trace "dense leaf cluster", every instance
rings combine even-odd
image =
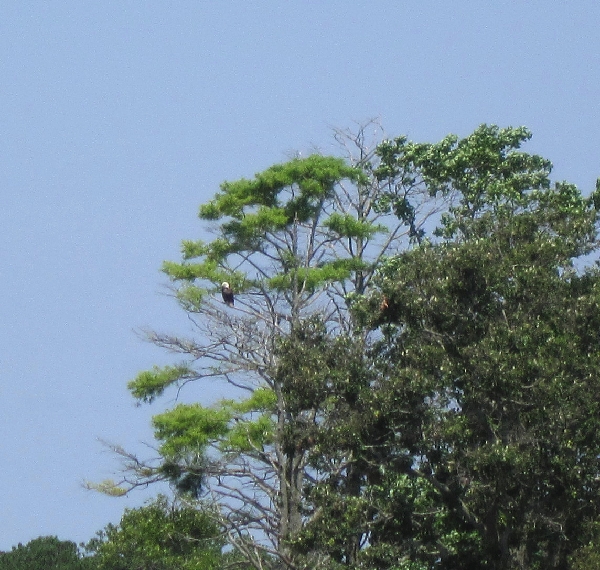
[[[182,505],[178,506],[172,505],[162,495],[152,502],[138,509],[127,509],[118,525],[110,524],[85,546],[93,568],[100,570],[208,570],[221,568],[224,561],[221,551],[224,542],[220,530],[211,517],[210,510],[199,505],[195,507]]]
[[[558,184],[553,188],[537,168],[545,163],[536,157],[499,152],[495,148],[467,154],[477,163],[469,170],[462,161],[426,175],[431,183],[459,193],[458,206],[450,208],[441,221],[439,242],[429,242],[385,261],[378,269],[377,291],[354,305],[364,324],[382,332],[370,353],[375,369],[370,391],[355,411],[362,425],[361,448],[346,447],[346,456],[355,458],[349,465],[360,473],[360,491],[344,496],[339,491],[347,481],[348,469],[329,480],[317,496],[321,507],[351,523],[346,530],[367,539],[369,547],[363,550],[364,565],[382,568],[564,568],[571,553],[584,542],[589,523],[599,518],[600,428],[600,335],[600,276],[596,267],[575,266],[573,262],[596,248],[596,212],[592,199],[584,199],[573,185]],[[336,545],[341,536],[325,524],[310,530],[311,540]],[[358,421],[350,420],[345,431],[351,432]],[[349,557],[338,550],[337,558],[344,563]],[[481,128],[473,143],[482,146]],[[445,150],[454,162],[451,147]]]
[[[71,541],[62,541],[54,536],[43,536],[32,540],[26,544],[19,544],[7,552],[0,552],[0,570],[91,570],[97,568],[91,560],[80,555],[77,545]]]
[[[0,552],[0,569],[5,570],[204,570],[221,569],[228,566],[243,569],[248,567],[231,553],[227,554],[222,552],[225,541],[211,508],[201,503],[187,504],[175,504],[160,494],[156,499],[137,509],[126,509],[118,525],[110,523],[86,544],[82,544],[80,549],[73,541],[62,541],[52,536],[39,537],[24,545],[20,544],[8,552]]]

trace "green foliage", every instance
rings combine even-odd
[[[281,291],[294,279],[308,292],[330,280],[343,280],[348,278],[349,272],[338,267],[326,267],[331,261],[325,263],[321,270],[308,266],[286,247],[284,240],[267,236],[277,236],[299,224],[310,224],[321,216],[324,203],[333,201],[336,185],[345,180],[357,184],[365,178],[361,170],[348,166],[343,159],[313,155],[303,159],[294,159],[286,163],[276,165],[259,174],[252,180],[244,179],[223,184],[213,200],[200,208],[200,219],[221,222],[221,235],[210,243],[186,241],[182,245],[183,263],[165,262],[162,270],[175,281],[205,281],[217,286],[223,281],[229,282],[237,293],[255,286],[244,271],[233,271],[228,262],[233,255],[245,256],[264,254],[267,259],[281,263],[279,270],[271,279],[263,280],[260,286],[268,286]],[[329,219],[330,230],[344,236],[364,239],[382,231],[383,227],[334,212]],[[194,310],[200,306],[206,294],[207,288],[190,289],[186,288],[178,295],[185,309]]]
[[[156,439],[163,442],[159,450],[163,456],[172,460],[189,456],[201,456],[208,446],[221,442],[221,446],[228,451],[243,451],[249,446],[262,446],[272,441],[272,417],[274,410],[276,397],[271,389],[264,387],[256,390],[249,398],[239,401],[225,400],[212,407],[204,407],[199,404],[185,405],[181,404],[166,412],[154,416],[153,421]]]
[[[209,508],[204,505],[192,506],[172,506],[165,497],[160,497],[143,507],[135,509],[126,509],[118,525],[110,524],[85,546],[99,570],[126,570],[135,569],[162,570],[207,570],[222,567],[223,559],[221,552],[223,544],[219,529],[213,521]]]
[[[268,279],[268,283],[270,288],[276,291],[286,291],[292,289],[295,281],[302,284],[303,289],[310,292],[314,292],[318,287],[331,282],[342,282],[350,278],[352,272],[368,268],[368,265],[361,261],[349,259],[350,260],[336,260],[317,267],[299,268],[294,271],[282,273],[274,276]]]
[[[276,400],[276,396],[271,388],[263,386],[264,387],[259,387],[246,399],[241,401],[227,400],[223,401],[223,405],[232,409],[232,410],[241,414],[246,414],[252,412],[275,412]]]
[[[398,188],[412,188],[422,185],[431,196],[457,194],[458,198],[442,216],[442,225],[438,234],[449,238],[458,236],[469,237],[465,233],[471,220],[499,202],[519,203],[524,193],[548,188],[551,163],[541,157],[519,151],[520,146],[532,136],[525,127],[500,129],[496,126],[482,125],[463,140],[452,134],[438,143],[413,143],[402,137],[382,143],[378,149],[382,161],[375,173],[380,179],[388,182],[389,189],[379,201],[379,208],[393,210],[397,216],[411,226],[413,236],[419,232],[414,226],[414,207],[408,192],[399,192]]]
[[[274,375],[281,386],[285,400],[286,410],[292,417],[299,417],[301,424],[304,420],[302,415],[304,411],[330,409],[337,399],[356,402],[359,392],[368,387],[368,378],[362,368],[361,339],[354,339],[343,336],[332,338],[328,333],[326,326],[320,318],[314,317],[301,322],[289,336],[279,339],[275,349],[277,365]]]
[[[376,341],[361,368],[354,386],[369,386],[348,397],[339,392],[330,400],[319,370],[330,372],[320,360],[300,355],[314,378],[300,392],[306,397],[330,402],[316,432],[313,465],[325,476],[307,491],[309,500],[318,514],[294,543],[301,553],[322,552],[344,566],[376,568],[565,568],[572,552],[578,564],[593,564],[595,548],[586,544],[594,538],[585,520],[598,520],[600,453],[600,387],[596,372],[600,364],[600,269],[584,266],[580,259],[597,248],[595,199],[585,199],[574,185],[563,183],[550,187],[548,161],[516,150],[529,137],[527,131],[483,126],[464,141],[451,136],[437,145],[416,145],[404,139],[382,145],[381,178],[389,184],[379,207],[393,209],[410,224],[410,195],[401,188],[422,186],[432,195],[440,193],[453,197],[440,220],[439,241],[425,240],[410,250],[381,261],[377,270],[376,291],[353,300],[355,322],[377,330]],[[305,351],[328,340],[314,343],[310,338],[302,341]],[[348,365],[342,359],[336,363],[338,376]]]
[[[176,297],[183,308],[190,313],[199,312],[206,297],[207,290],[190,284],[186,284],[177,290]]]
[[[136,378],[128,383],[128,387],[134,397],[138,400],[149,403],[162,394],[167,387],[182,381],[188,380],[196,376],[193,370],[186,364],[180,364],[176,366],[153,367],[152,370],[140,372]]]
[[[228,433],[231,415],[228,410],[221,408],[207,408],[197,404],[179,404],[173,409],[153,417],[153,424],[155,431],[155,436],[158,440],[163,442],[160,449],[162,455],[169,458],[177,458],[192,453],[201,455],[209,443],[217,440]]]
[[[164,262],[163,264],[162,271],[174,280],[185,280],[192,281],[198,278],[202,278],[205,274],[211,274],[211,271],[214,272],[214,263],[212,266],[196,264],[181,264],[173,262]]]
[[[451,207],[443,219],[443,244],[426,244],[384,262],[379,269],[380,293],[355,305],[362,320],[380,328],[383,336],[377,347],[382,377],[377,400],[404,402],[411,393],[417,404],[398,413],[386,411],[388,432],[396,435],[385,444],[389,457],[409,450],[413,461],[404,467],[406,473],[429,482],[433,491],[429,515],[416,518],[417,508],[408,512],[416,540],[430,548],[439,568],[563,568],[569,554],[589,536],[582,522],[598,518],[600,435],[600,386],[595,372],[600,365],[600,296],[600,274],[595,267],[574,271],[572,261],[596,248],[596,209],[573,185],[559,184],[551,189],[544,175],[548,162],[506,150],[506,144],[516,145],[525,135],[515,131],[513,139],[500,130],[480,130],[466,144],[452,143],[450,157],[461,149],[458,164],[436,169],[436,183],[442,181],[461,191],[457,207]],[[390,521],[383,534],[394,532],[399,523]],[[472,169],[465,168],[465,155],[476,161]],[[487,147],[462,156],[474,144]],[[451,547],[446,536],[454,536],[460,548]],[[413,437],[415,425],[421,438]],[[390,460],[376,458],[385,466]]]
[[[94,490],[109,496],[114,497],[119,497],[123,496],[127,494],[127,490],[120,486],[118,483],[111,479],[106,479],[98,483],[92,482],[86,482],[85,487],[91,490]]]
[[[151,401],[168,386],[194,379],[220,377],[248,391],[247,399],[222,401],[213,406],[181,405],[153,418],[162,460],[156,472],[193,496],[208,487],[220,494],[240,551],[257,567],[302,567],[453,570],[463,568],[494,570],[565,568],[569,560],[593,560],[594,531],[586,521],[600,520],[600,405],[597,372],[600,362],[600,269],[584,265],[584,257],[597,249],[598,190],[586,199],[573,184],[550,182],[551,162],[520,150],[531,135],[526,129],[483,125],[465,139],[450,135],[437,144],[415,143],[403,137],[382,143],[358,168],[332,157],[313,156],[276,165],[248,180],[224,183],[215,198],[200,209],[200,219],[219,223],[214,242],[183,242],[181,263],[165,263],[163,269],[180,287],[176,295],[207,343],[157,337],[157,344],[194,355],[194,369],[167,367],[140,374],[129,386],[137,400]],[[220,308],[210,300],[223,280],[230,282],[237,295],[235,308]],[[252,538],[256,528],[273,542],[272,560]],[[346,186],[357,190],[352,208],[344,209],[350,198]]]
[[[236,453],[245,452],[257,449],[263,449],[265,446],[273,443],[273,419],[269,416],[263,415],[253,420],[240,421],[233,426],[227,438],[224,438],[221,444],[221,448],[225,451],[232,451]]]
[[[197,279],[205,281],[209,281],[219,286],[225,280],[236,286],[236,290],[241,290],[240,283],[244,282],[244,275],[230,270],[224,270],[219,263],[220,259],[214,259],[215,255],[215,250],[206,254],[204,263],[185,263],[165,262],[164,261],[162,271],[175,281],[187,281],[192,282]],[[204,294],[207,289],[198,289]],[[219,251],[223,248],[218,247]]]
[[[9,552],[0,552],[0,570],[88,570],[96,567],[92,560],[80,556],[77,545],[71,541],[62,541],[52,535],[34,539],[24,545],[20,543]]]
[[[276,396],[272,389],[265,387],[259,387],[248,398],[239,401],[225,400],[220,403],[220,410],[227,410],[231,417],[235,420],[227,436],[221,438],[219,447],[222,451],[237,454],[257,450],[262,450],[273,443],[274,431],[274,416],[276,408]]]
[[[343,178],[356,181],[361,179],[361,172],[347,165],[342,159],[317,155],[312,155],[304,159],[295,159],[283,164],[275,165],[256,175],[254,180],[243,179],[234,183],[224,183],[214,200],[200,208],[200,218],[214,220],[224,217],[242,218],[244,210],[250,207],[263,207],[269,209],[277,208],[280,204],[280,194],[283,190],[292,186],[297,186],[298,190],[297,198],[285,207],[290,222],[296,217],[304,222],[311,214],[311,208],[320,200],[331,194],[336,183]]]
[[[346,237],[359,238],[365,240],[370,238],[377,233],[386,233],[389,231],[387,227],[382,225],[375,225],[364,220],[357,219],[351,215],[334,212],[328,219],[323,222],[323,225],[339,236]]]

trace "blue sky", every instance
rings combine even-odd
[[[165,332],[187,332],[189,324],[165,291],[166,280],[159,270],[163,259],[178,260],[180,239],[202,237],[205,226],[196,218],[197,207],[211,198],[222,181],[248,177],[297,151],[333,152],[332,127],[347,128],[377,116],[390,136],[405,134],[414,140],[435,142],[450,132],[465,136],[482,123],[530,127],[534,136],[526,148],[554,161],[556,179],[573,181],[588,193],[600,173],[600,4],[595,0],[563,2],[533,1],[274,1],[38,1],[19,0],[0,6],[0,261],[0,489],[0,551],[43,534],[83,542],[109,522],[117,522],[124,507],[140,505],[153,491],[115,500],[82,489],[83,480],[109,478],[119,465],[97,440],[109,440],[145,454],[144,441],[151,443],[150,417],[171,403],[169,397],[151,406],[135,407],[125,385],[139,370],[168,361],[166,355],[139,340],[133,329],[149,326]],[[215,398],[227,392],[222,386],[192,386],[188,397]]]

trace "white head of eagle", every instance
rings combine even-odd
[[[233,291],[230,286],[228,282],[223,282],[221,286],[221,290],[222,296],[224,303],[230,307],[234,307],[234,296]]]

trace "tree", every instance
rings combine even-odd
[[[501,569],[566,568],[571,553],[578,551],[581,565],[595,554],[584,546],[594,537],[589,530],[600,517],[600,378],[600,274],[597,266],[586,264],[586,256],[596,249],[599,190],[586,200],[575,186],[563,182],[550,186],[550,162],[518,150],[530,134],[525,130],[482,126],[465,139],[450,137],[435,145],[407,145],[405,138],[387,142],[378,149],[383,161],[378,171],[392,186],[406,177],[407,165],[429,187],[453,197],[449,208],[441,215],[439,228],[416,247],[381,262],[374,284],[379,288],[355,302],[355,318],[374,330],[377,338],[371,346],[372,374],[369,389],[358,392],[357,404],[322,427],[333,433],[353,434],[350,439],[334,439],[335,449],[319,448],[326,458],[337,455],[353,463],[360,474],[361,493],[348,496],[343,489],[348,470],[337,469],[311,489],[313,500],[324,515],[308,524],[298,543],[315,545],[335,557],[337,545],[345,540],[327,521],[340,516],[347,534],[361,533],[363,546],[355,565],[380,568]]]
[[[110,524],[85,546],[92,557],[96,567],[100,570],[206,570],[222,568],[225,559],[221,553],[224,541],[219,528],[203,507],[170,504],[163,495],[143,507],[132,509],[126,509],[118,525]]]
[[[294,399],[294,387],[307,380],[301,371],[279,363],[286,338],[297,345],[313,323],[321,322],[328,334],[353,334],[354,326],[347,308],[348,298],[364,293],[380,260],[409,241],[420,239],[422,224],[435,205],[418,185],[399,186],[392,192],[373,175],[378,162],[362,131],[350,138],[359,154],[346,160],[318,155],[295,159],[274,166],[250,179],[224,184],[213,200],[200,208],[200,218],[217,224],[217,236],[212,242],[183,241],[183,263],[166,262],[163,269],[176,285],[175,295],[189,315],[198,335],[191,338],[147,332],[149,341],[187,357],[178,364],[143,372],[128,385],[137,400],[150,403],[170,386],[182,387],[192,381],[222,379],[246,394],[245,398],[220,402],[212,406],[182,404],[153,418],[161,459],[152,466],[121,450],[133,476],[122,481],[125,489],[163,479],[171,481],[179,491],[194,494],[210,493],[222,506],[222,523],[235,547],[257,567],[298,568],[297,553],[289,546],[314,514],[305,503],[304,487],[320,476],[308,463],[312,432],[316,430],[329,403],[316,398]],[[230,283],[236,295],[235,309],[214,300],[223,281]],[[340,140],[349,140],[345,133],[337,133]],[[309,564],[315,568],[320,561],[312,560]],[[394,208],[401,212],[400,219],[394,215]]]
[[[550,184],[550,162],[519,149],[530,136],[528,130],[482,126],[465,139],[450,136],[435,144],[412,143],[403,137],[382,142],[374,151],[367,149],[361,132],[353,141],[360,152],[354,161],[316,155],[273,166],[253,179],[224,184],[214,200],[200,208],[200,217],[217,225],[213,242],[183,242],[183,262],[163,266],[198,335],[191,338],[148,332],[149,341],[187,357],[180,363],[143,372],[129,386],[137,400],[151,402],[171,386],[181,389],[189,382],[221,378],[247,396],[209,406],[182,404],[153,418],[161,458],[150,464],[122,451],[131,473],[123,482],[124,489],[168,479],[182,494],[210,494],[221,507],[220,520],[232,544],[257,568],[529,568],[564,568],[571,554],[583,556],[598,517],[598,385],[598,269],[585,266],[585,256],[594,251],[600,190],[586,200],[572,184]],[[233,308],[214,301],[223,280],[231,284],[237,297]]]
[[[32,540],[24,545],[20,543],[9,552],[0,552],[0,570],[85,570],[95,568],[91,560],[80,556],[77,545],[71,541],[62,541],[54,536],[44,536]]]

